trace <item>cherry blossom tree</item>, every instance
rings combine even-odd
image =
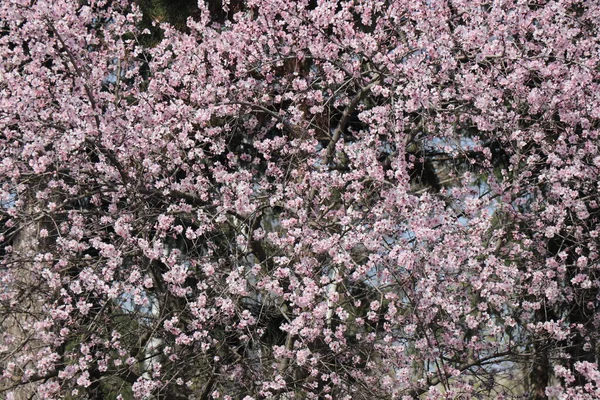
[[[600,152],[600,5],[593,1],[360,0],[199,2],[183,27],[152,20],[129,1],[8,0],[0,2],[0,395],[7,398],[286,399],[535,398],[595,399],[600,396],[598,357],[600,288],[598,251]]]

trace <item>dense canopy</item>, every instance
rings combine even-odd
[[[61,0],[4,0],[0,6],[0,397],[10,399],[355,399],[546,398],[599,399],[600,262],[598,253],[600,217],[600,2],[580,0],[239,0],[180,5],[176,18],[172,8],[152,13],[151,1]]]

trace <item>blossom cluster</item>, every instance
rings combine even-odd
[[[600,327],[599,299],[600,153],[600,3],[581,0],[516,1],[442,0],[337,0],[307,1],[254,0],[222,5],[223,21],[210,16],[214,5],[200,1],[185,30],[154,20],[162,40],[145,46],[142,12],[128,1],[6,0],[0,8],[0,397],[182,399],[253,399],[452,398],[460,396],[507,398],[523,393],[583,399],[599,397],[598,346]]]

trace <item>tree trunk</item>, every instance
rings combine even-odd
[[[543,343],[535,343],[535,354],[529,378],[531,390],[531,400],[548,400],[545,391],[550,379],[550,368],[551,368],[548,357],[547,350]]]
[[[6,396],[8,392],[13,391],[13,400],[26,400],[35,398],[37,383],[33,382],[27,383],[28,378],[24,378],[28,369],[35,366],[36,358],[33,353],[39,344],[34,336],[35,330],[34,325],[41,307],[38,296],[39,284],[34,272],[34,258],[39,249],[39,235],[40,223],[34,221],[23,226],[13,239],[12,244],[13,258],[18,258],[26,262],[9,263],[4,273],[8,274],[10,285],[9,289],[15,296],[8,295],[10,303],[6,309],[0,303],[0,347],[3,351],[0,355],[0,375],[13,362],[14,367],[10,368],[11,375],[10,379],[0,380],[0,397]],[[35,376],[31,380],[36,380]]]

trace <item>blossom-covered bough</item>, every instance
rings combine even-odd
[[[201,1],[184,29],[157,22],[162,38],[150,47],[137,5],[122,1],[10,0],[0,2],[0,398],[264,399],[489,398],[599,398],[600,390],[598,365],[599,285],[598,275],[600,80],[600,6],[596,1],[441,1],[295,1],[257,0],[222,4],[222,13]]]

